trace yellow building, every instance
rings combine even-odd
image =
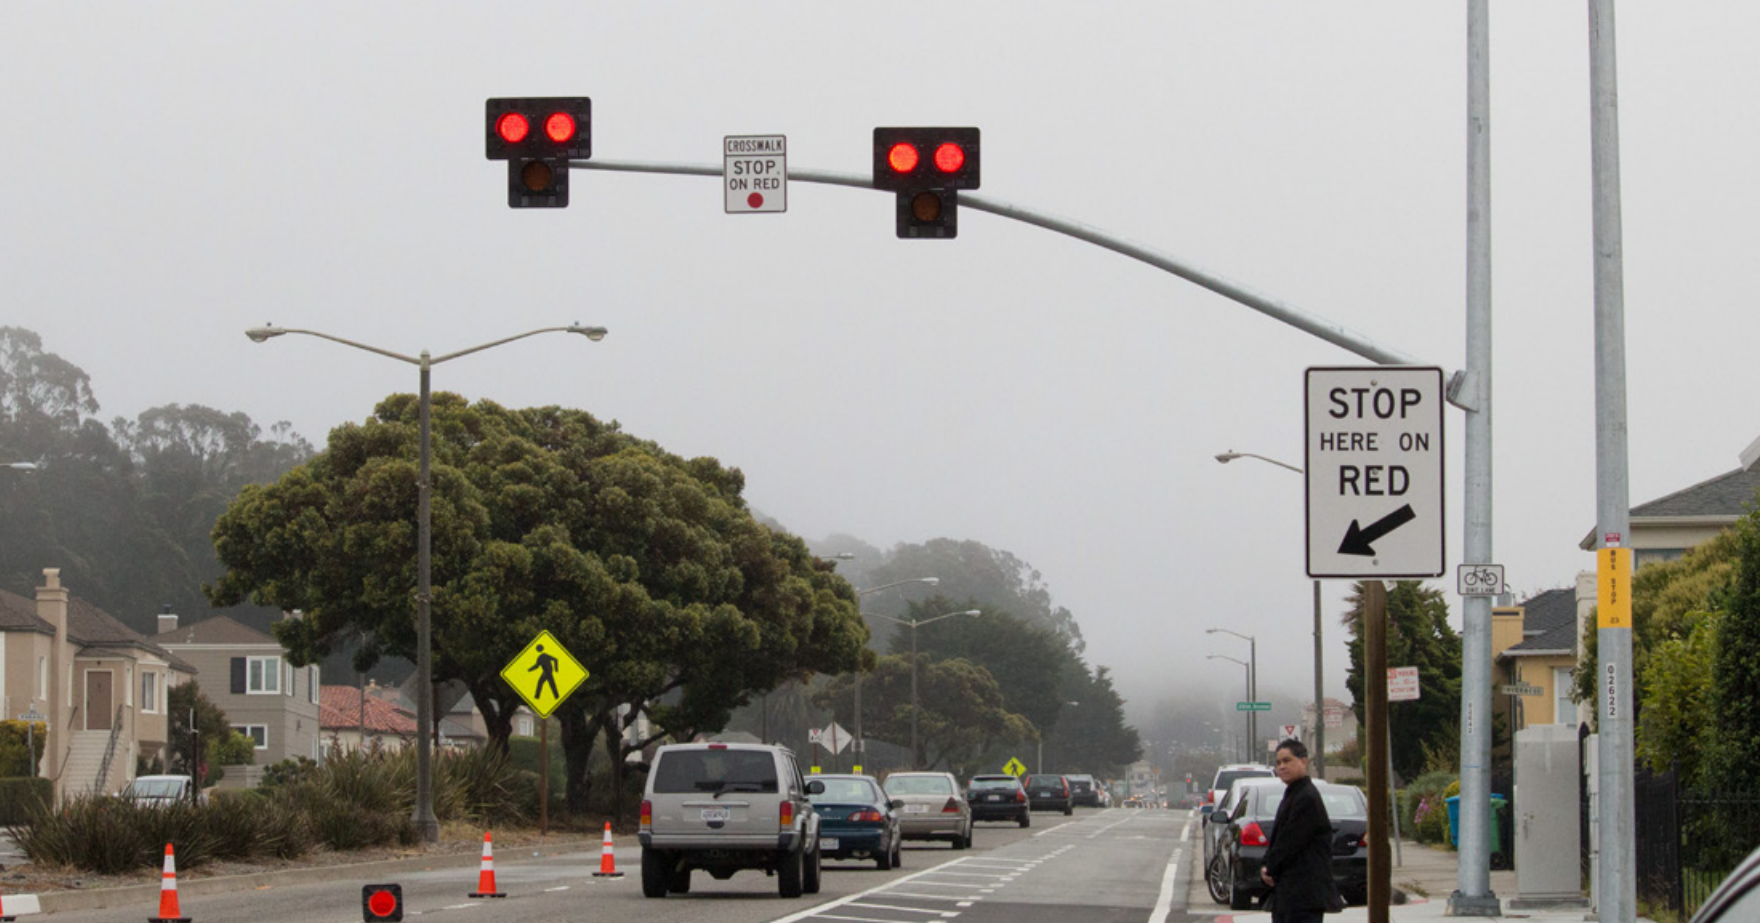
[[[1505,716],[1510,732],[1541,724],[1578,724],[1578,706],[1571,701],[1572,671],[1576,664],[1579,617],[1578,590],[1574,587],[1544,591],[1517,605],[1493,608],[1492,638],[1495,664],[1493,691],[1494,711]],[[1510,695],[1503,690],[1511,685],[1539,688],[1539,695]]]

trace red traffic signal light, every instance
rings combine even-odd
[[[951,238],[957,236],[957,190],[979,188],[979,128],[921,127],[893,128],[874,128],[874,187],[896,192],[896,236],[908,239]]]
[[[568,161],[591,158],[591,103],[588,97],[547,97],[543,98],[490,98],[486,104],[486,158],[508,161],[508,201],[511,208],[568,206]],[[541,126],[541,131],[533,131],[534,125]]]
[[[367,923],[400,923],[403,919],[403,902],[400,884],[379,884],[363,886],[362,891],[363,920]]]

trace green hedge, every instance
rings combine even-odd
[[[25,823],[29,818],[34,808],[49,801],[52,797],[53,789],[51,780],[41,777],[27,778],[0,778],[0,825],[17,825]]]

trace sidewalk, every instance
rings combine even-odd
[[[1389,907],[1388,920],[1404,923],[1455,918],[1448,915],[1448,899],[1458,886],[1458,853],[1405,840],[1401,842],[1391,879],[1394,890],[1405,892],[1407,903]],[[1495,870],[1490,873],[1491,890],[1498,899],[1503,919],[1536,921],[1540,923],[1578,923],[1592,918],[1586,903],[1576,907],[1520,908],[1518,899],[1516,873],[1512,870]],[[1266,912],[1226,912],[1215,918],[1218,923],[1269,923],[1271,916]],[[1367,907],[1351,907],[1341,914],[1328,915],[1326,919],[1340,923],[1360,923],[1369,919]]]

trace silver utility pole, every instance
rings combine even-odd
[[[1615,17],[1613,0],[1590,0],[1590,51],[1597,474],[1597,549],[1622,547],[1629,539],[1629,499],[1623,307],[1623,242],[1620,193]],[[1598,766],[1599,786],[1599,864],[1596,882],[1599,920],[1629,923],[1635,919],[1635,882],[1632,642],[1629,622],[1610,628],[1605,601],[1599,612],[1597,706],[1599,718]],[[1607,592],[1605,573],[1600,580],[1604,600]]]
[[[1466,340],[1465,365],[1454,400],[1464,411],[1463,565],[1492,563],[1491,195],[1489,125],[1488,0],[1468,0],[1468,192]],[[1490,888],[1489,851],[1489,767],[1491,756],[1491,598],[1474,595],[1463,600],[1460,802],[1461,829],[1456,891],[1449,898],[1449,912],[1457,916],[1500,916],[1499,901]]]

